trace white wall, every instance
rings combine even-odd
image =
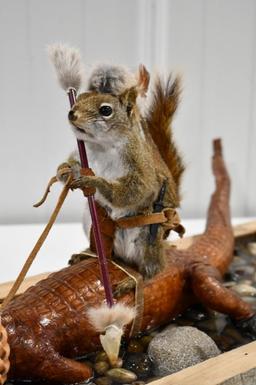
[[[1,86],[0,101],[0,126],[1,138],[0,163],[1,171],[0,210],[0,224],[42,222],[47,219],[60,190],[60,186],[53,189],[48,201],[42,208],[35,209],[31,206],[41,195],[47,181],[55,172],[56,167],[73,147],[74,141],[66,117],[68,109],[67,99],[56,83],[45,52],[45,45],[58,41],[67,42],[80,48],[88,69],[94,63],[102,60],[125,64],[135,69],[141,61],[150,69],[173,70],[182,72],[184,81],[183,100],[175,122],[175,135],[187,165],[183,186],[183,217],[203,217],[213,186],[210,169],[211,139],[220,136],[224,139],[226,160],[233,179],[232,209],[235,216],[256,215],[256,64],[256,0],[88,0],[0,0],[0,82]],[[69,197],[60,217],[60,221],[80,220],[83,199],[78,191]]]

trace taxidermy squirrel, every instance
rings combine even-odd
[[[66,178],[61,175],[61,170],[67,166],[71,168],[74,178],[71,188],[96,188],[95,199],[107,212],[114,221],[135,216],[151,214],[161,192],[161,204],[163,208],[177,208],[180,203],[180,180],[185,167],[173,141],[171,127],[172,118],[177,108],[180,92],[179,78],[172,80],[171,75],[164,84],[158,77],[153,87],[152,101],[144,117],[140,113],[136,97],[145,95],[149,81],[149,75],[145,67],[141,66],[137,78],[123,67],[107,66],[100,66],[92,74],[89,80],[88,92],[79,95],[75,104],[68,115],[71,126],[76,138],[85,142],[89,163],[96,176],[80,176],[80,165],[77,154],[73,152],[67,161],[59,166],[57,174],[62,181]],[[121,259],[126,264],[135,265],[144,278],[151,278],[165,267],[164,247],[164,240],[168,232],[164,226],[157,226],[156,234],[150,239],[152,226],[147,225],[124,229],[117,227],[115,231],[113,248],[114,256]],[[88,235],[91,223],[88,207],[86,207],[84,229]],[[183,232],[180,227],[178,231]]]

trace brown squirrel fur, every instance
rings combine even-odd
[[[185,168],[181,157],[174,142],[171,124],[172,124],[172,120],[178,106],[180,98],[180,78],[176,77],[173,82],[170,74],[165,84],[158,76],[155,82],[153,94],[153,98],[146,117],[146,121],[149,132],[159,151],[163,159],[170,170],[171,173],[176,184],[177,193],[179,193],[181,178]]]
[[[172,138],[167,140],[170,129],[170,123],[177,106],[178,96],[178,82],[171,83],[169,79],[165,91],[157,81],[151,111],[145,120],[141,117],[136,102],[138,90],[135,86],[127,89],[119,96],[115,88],[115,94],[111,94],[111,81],[106,82],[104,77],[104,81],[108,86],[108,93],[101,93],[104,88],[100,85],[100,92],[94,91],[80,94],[69,115],[73,130],[77,138],[85,141],[90,165],[94,171],[96,176],[82,176],[73,182],[72,188],[96,188],[95,200],[106,209],[112,219],[116,220],[122,217],[152,213],[154,203],[165,180],[167,180],[167,186],[163,202],[164,207],[177,208],[180,202],[178,190],[180,178],[183,167]],[[149,232],[149,226],[128,229],[116,229],[114,241],[114,254],[129,264],[135,265],[144,277],[149,278],[153,276],[164,268],[165,264],[163,249],[164,228],[160,225],[154,244],[148,244]],[[140,74],[144,78],[137,83],[147,85],[148,79],[148,72],[140,70]],[[111,108],[111,114],[105,117],[101,112],[102,106]],[[69,164],[74,174],[77,174],[73,159],[69,159]]]

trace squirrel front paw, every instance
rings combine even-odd
[[[68,161],[63,163],[58,166],[56,175],[58,180],[63,183],[66,183],[67,180],[71,173],[74,179],[76,179],[80,177],[80,166],[79,162],[73,161]]]
[[[78,188],[83,190],[87,188],[96,188],[97,181],[97,177],[93,176],[80,176],[80,177],[72,181],[72,182],[70,185],[71,189],[78,189]]]

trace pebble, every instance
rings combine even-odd
[[[152,371],[152,363],[149,358],[147,354],[143,353],[128,353],[123,366],[126,369],[130,370],[136,374],[139,380],[143,380],[148,378],[151,375]]]
[[[129,383],[129,384],[137,380],[137,378],[136,374],[126,369],[120,368],[113,368],[115,369],[111,369],[106,372],[107,377],[116,382],[118,382],[124,384]]]
[[[114,368],[121,368],[123,365],[123,359],[119,357],[118,357],[116,362],[114,365],[110,365]]]
[[[95,358],[95,362],[99,362],[104,361],[108,362],[108,357],[105,351],[101,351],[97,353]]]
[[[230,288],[236,285],[236,282],[232,281],[227,281],[229,282],[224,282],[223,285],[224,286],[228,288]]]
[[[212,335],[211,337],[215,342],[220,350],[223,352],[229,351],[232,347],[236,345],[236,342],[232,337],[223,335]]]
[[[110,366],[108,362],[104,361],[99,361],[94,364],[94,370],[95,370],[97,374],[101,375],[106,373],[106,372],[109,368]]]
[[[249,242],[247,245],[249,252],[254,256],[256,256],[256,242]]]
[[[99,377],[93,381],[97,384],[95,385],[110,385],[112,384],[112,380],[108,377],[104,376],[103,377]]]
[[[247,276],[253,274],[253,273],[255,270],[256,269],[252,266],[242,266],[244,267],[239,267],[239,268],[235,270],[238,275],[243,276]]]
[[[238,256],[236,256],[233,258],[232,267],[236,267],[234,266],[238,267],[246,265],[247,262],[242,258]]]
[[[241,296],[256,296],[256,288],[250,285],[241,283],[240,285],[240,283],[232,287],[232,290],[236,292]]]
[[[140,340],[136,339],[131,339],[128,345],[127,351],[131,353],[139,353],[144,351],[144,347],[141,342]]]
[[[202,321],[197,323],[196,326],[201,330],[208,332],[210,331],[218,334],[221,333],[224,328],[225,327],[227,322],[225,317],[223,315],[219,315],[218,317],[210,319],[211,320]]]
[[[248,343],[247,342],[246,338],[243,337],[238,330],[238,329],[233,326],[229,325],[227,325],[223,331],[223,335],[230,337],[235,341],[236,345],[240,345],[246,343]]]
[[[193,327],[181,327],[169,326],[162,332],[157,335],[151,342],[148,350],[148,354],[154,366],[154,374],[156,375],[165,376],[176,372],[192,365],[193,365],[220,354],[220,352],[214,341],[206,334]]]
[[[148,347],[149,344],[153,338],[153,335],[147,335],[143,336],[140,340],[140,343],[143,345],[144,349],[144,351],[146,351]]]
[[[226,273],[224,277],[225,281],[230,281],[234,282],[232,281],[237,282],[239,280],[240,276],[231,270],[230,271]]]
[[[238,284],[252,285],[250,284],[252,284],[252,280],[248,279],[242,279],[244,280],[240,280]]]

